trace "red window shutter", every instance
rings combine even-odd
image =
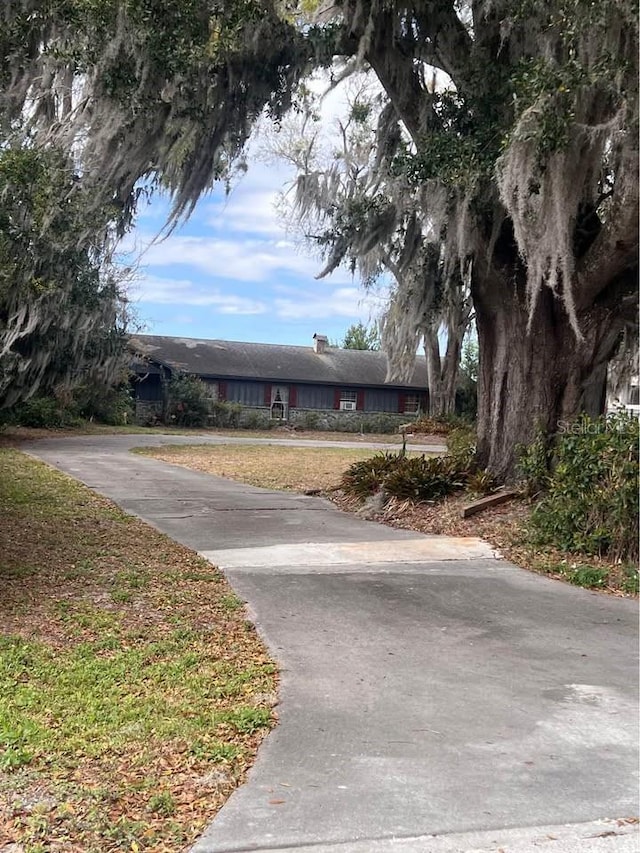
[[[272,385],[267,383],[264,390],[264,406],[271,407],[271,401]]]
[[[357,401],[356,406],[358,411],[364,411],[365,407],[365,394],[364,390],[358,390],[357,393]]]
[[[336,388],[334,391],[334,403],[333,407],[336,411],[340,409],[340,404],[341,394],[340,389]]]
[[[406,394],[400,392],[398,395],[398,409],[397,409],[399,413],[404,413],[406,405]]]
[[[290,386],[289,391],[289,404],[290,408],[295,408],[297,405],[297,390],[296,386]]]
[[[218,384],[218,398],[221,402],[226,400],[227,396],[227,383],[221,380]]]

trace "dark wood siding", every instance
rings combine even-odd
[[[266,405],[265,398],[267,390],[270,396],[270,390],[264,383],[248,381],[229,381],[227,384],[227,394],[226,399],[231,402],[237,402],[247,406],[261,406]]]
[[[133,385],[135,398],[141,401],[150,402],[157,402],[163,399],[163,393],[161,378],[158,374],[153,375],[149,375],[141,381],[136,381]]]
[[[395,413],[399,411],[398,405],[398,392],[386,389],[373,389],[365,391],[365,399],[364,410],[368,412],[391,412]]]
[[[297,385],[297,408],[321,409],[328,410],[334,408],[334,391],[330,386]],[[293,404],[290,398],[290,405],[294,405]]]

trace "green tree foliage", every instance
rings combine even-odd
[[[97,211],[89,212],[87,202],[65,157],[57,151],[9,147],[0,152],[0,407],[8,407],[37,393],[45,394],[60,384],[76,384],[82,381],[106,383],[120,368],[125,345],[125,310],[118,280],[122,275],[109,264],[109,248],[105,242],[104,219]]]
[[[465,382],[476,383],[478,378],[478,363],[479,353],[477,341],[470,338],[465,341],[462,349],[461,368],[461,372]]]
[[[266,0],[234,0],[222,3],[212,0],[58,0],[45,4],[37,0],[5,0],[0,40],[1,73],[0,124],[8,134],[17,122],[39,144],[55,143],[76,154],[85,184],[91,185],[96,204],[113,203],[121,225],[129,220],[139,193],[140,179],[170,192],[174,199],[173,220],[190,211],[200,195],[216,180],[226,177],[257,119],[265,109],[277,116],[290,102],[291,90],[316,48],[283,15],[284,10]]]
[[[174,198],[172,221],[189,212],[202,192],[216,180],[227,176],[255,121],[265,108],[275,115],[288,102],[290,91],[312,48],[299,51],[304,41],[274,7],[255,0],[222,4],[200,0],[52,0],[6,0],[0,13],[0,262],[0,405],[9,406],[24,398],[97,371],[103,376],[116,371],[115,355],[122,351],[124,310],[117,283],[121,275],[111,264],[114,240],[129,228],[140,195],[161,188]]]
[[[169,421],[179,426],[194,427],[206,426],[209,415],[212,409],[213,401],[205,383],[201,380],[192,376],[185,375],[172,377],[168,386],[168,413]]]
[[[472,338],[467,338],[462,347],[462,353],[456,393],[456,413],[470,421],[475,421],[477,414],[477,402],[478,360],[479,354],[477,341]]]
[[[377,326],[368,327],[360,322],[350,326],[347,330],[341,344],[342,348],[356,350],[380,350],[380,338]]]
[[[471,308],[468,281],[447,271],[441,236],[433,231],[418,184],[411,186],[402,171],[393,168],[381,149],[381,136],[390,135],[383,145],[392,149],[402,138],[394,110],[369,73],[352,75],[347,86],[344,114],[325,127],[318,120],[322,101],[304,90],[303,115],[291,115],[268,140],[267,151],[297,167],[296,191],[284,193],[281,206],[289,228],[301,233],[306,243],[320,250],[326,262],[318,278],[332,273],[341,263],[358,272],[365,288],[372,288],[382,275],[391,286],[388,302],[379,319],[380,343],[388,359],[388,381],[407,381],[413,374],[417,349],[423,343],[427,365],[430,415],[438,416],[454,413],[461,344],[470,320]],[[440,338],[447,340],[445,353],[440,352]]]

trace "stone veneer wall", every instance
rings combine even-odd
[[[153,401],[135,400],[135,420],[138,425],[145,425],[161,417],[163,404],[162,401]]]
[[[374,412],[309,409],[293,408],[289,410],[289,419],[285,423],[292,427],[297,427],[308,430],[333,431],[356,433],[396,432],[398,427],[412,420],[413,416],[405,414]],[[278,422],[270,419],[270,413],[268,407],[244,407],[239,420],[242,428],[267,428]]]
[[[395,433],[401,425],[411,421],[414,416],[405,414],[374,412],[306,409],[292,408],[289,412],[289,420],[283,422],[292,427],[298,427],[305,430],[338,431],[348,433]],[[246,429],[268,429],[279,422],[270,418],[270,410],[266,407],[243,407],[240,415],[239,426]],[[135,419],[138,424],[147,424],[160,417],[162,410],[162,401],[145,401],[137,400],[136,404]]]

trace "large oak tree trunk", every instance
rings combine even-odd
[[[524,293],[524,282],[515,283],[495,273],[474,282],[473,291],[480,352],[478,386],[478,461],[503,481],[513,480],[516,472],[518,445],[530,443],[540,428],[552,440],[562,425],[584,411],[593,416],[602,413],[604,406],[603,382],[608,361],[615,350],[624,321],[623,313],[604,301],[592,306],[578,316],[583,339],[579,341],[569,323],[564,306],[548,288],[543,288],[531,321]]]
[[[581,411],[598,415],[604,403],[603,387],[606,363],[614,353],[625,322],[637,327],[638,213],[637,86],[637,38],[628,18],[602,17],[597,29],[601,40],[608,22],[617,21],[613,43],[618,45],[623,71],[616,94],[603,97],[600,83],[585,88],[575,102],[577,109],[589,105],[586,115],[567,123],[568,159],[575,156],[582,167],[571,173],[583,184],[572,188],[573,199],[557,199],[547,207],[564,227],[573,229],[572,246],[558,242],[559,255],[573,251],[572,265],[556,264],[555,250],[539,259],[538,279],[548,263],[565,267],[556,286],[571,286],[581,340],[576,335],[561,299],[543,286],[533,318],[528,316],[525,259],[536,255],[530,238],[546,231],[535,216],[527,226],[525,196],[551,192],[544,182],[523,180],[530,171],[531,143],[537,133],[548,142],[544,108],[539,110],[541,120],[518,112],[510,98],[495,98],[495,91],[513,92],[519,62],[528,56],[525,19],[510,18],[498,4],[472,3],[473,35],[469,34],[452,2],[430,2],[409,13],[392,4],[359,4],[348,0],[343,6],[350,35],[366,47],[367,58],[413,140],[426,168],[425,192],[431,193],[433,173],[438,174],[441,151],[423,143],[435,131],[443,141],[450,132],[450,119],[442,120],[438,99],[425,88],[423,62],[431,62],[451,77],[463,104],[484,104],[470,120],[471,138],[485,145],[485,121],[511,136],[511,143],[499,156],[511,179],[480,181],[470,198],[466,180],[457,185],[458,201],[449,174],[434,191],[446,194],[450,206],[445,237],[457,256],[472,259],[472,291],[479,339],[478,446],[480,461],[498,476],[508,480],[514,476],[517,444],[530,442],[539,426],[552,440],[561,420],[573,418]],[[577,27],[569,40],[556,43],[558,68],[573,57]],[[410,48],[411,36],[404,42],[407,17],[415,16],[421,53]],[[586,50],[592,35],[591,26],[577,38]],[[509,217],[517,210],[520,225],[515,231]],[[499,199],[503,192],[511,200],[506,209]],[[539,199],[541,212],[554,199]],[[477,75],[482,63],[492,74]],[[536,153],[544,160],[547,156],[542,145]],[[603,135],[610,126],[611,134],[605,145]],[[531,214],[539,202],[532,200]]]

